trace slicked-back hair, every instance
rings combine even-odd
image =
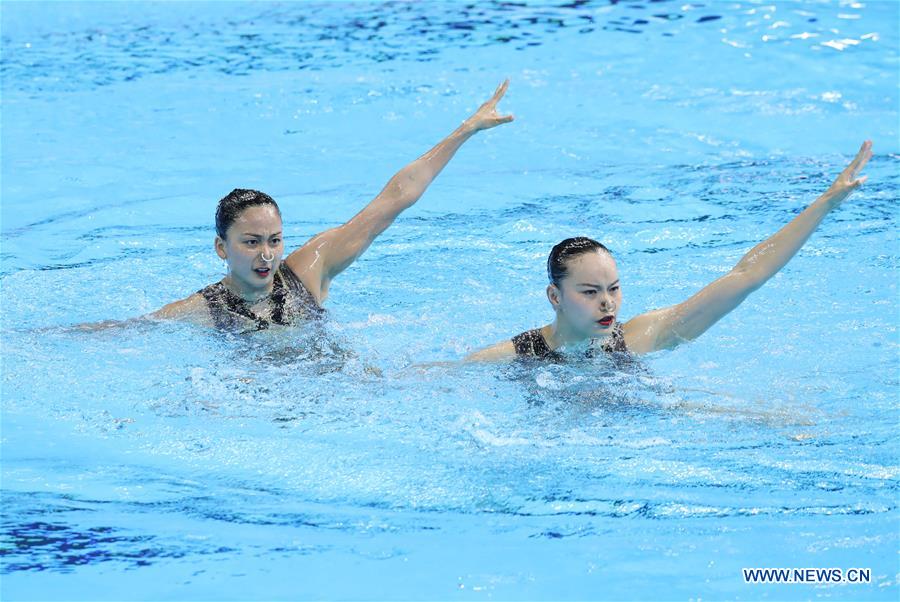
[[[262,192],[250,189],[235,189],[219,201],[215,218],[217,235],[224,240],[228,229],[247,207],[259,205],[272,205],[281,217],[280,209],[273,198]]]
[[[601,250],[612,256],[610,250],[600,242],[586,237],[575,237],[565,239],[554,246],[550,253],[547,263],[547,270],[549,281],[558,287],[568,273],[568,262],[572,259],[586,253]]]

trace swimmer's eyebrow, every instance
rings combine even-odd
[[[581,286],[595,288],[604,288],[603,285],[590,283],[578,283],[577,286]],[[619,279],[616,280],[609,285],[610,287],[619,284]]]
[[[262,238],[265,235],[248,232],[242,233],[242,235],[243,236]],[[271,235],[269,236],[281,236],[282,232],[280,231]]]

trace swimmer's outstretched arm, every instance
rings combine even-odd
[[[496,90],[494,95],[447,137],[422,156],[395,174],[380,193],[364,209],[343,225],[317,235],[300,248],[289,255],[286,261],[320,303],[326,298],[331,280],[355,261],[383,231],[387,229],[400,213],[414,204],[464,143],[477,132],[512,121],[514,116],[497,114],[497,105],[509,86],[506,80]]]
[[[637,316],[624,325],[625,342],[630,352],[641,353],[673,348],[682,343],[695,339],[732,310],[780,270],[799,250],[828,213],[842,204],[852,192],[866,181],[867,177],[857,177],[872,155],[870,141],[865,141],[852,162],[842,172],[828,190],[789,223],[771,237],[750,250],[728,274],[710,284],[683,303]]]
[[[211,318],[204,299],[199,293],[195,293],[184,299],[170,303],[157,311],[138,317],[122,320],[106,320],[98,322],[77,324],[63,328],[75,332],[93,332],[144,325],[166,320],[184,320],[208,326],[213,326]]]

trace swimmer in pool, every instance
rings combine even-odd
[[[333,279],[362,255],[379,234],[388,228],[401,212],[413,205],[464,143],[476,133],[513,121],[513,116],[497,114],[497,105],[507,90],[508,79],[496,89],[494,95],[447,137],[422,156],[395,174],[380,193],[360,212],[343,225],[318,234],[283,259],[283,230],[280,208],[270,196],[255,190],[236,189],[220,201],[216,213],[215,251],[227,264],[228,274],[220,281],[146,316],[151,319],[181,319],[229,330],[243,331],[264,329],[273,324],[294,324],[319,316]],[[90,327],[103,327],[111,323],[101,323]]]
[[[616,320],[623,301],[616,263],[610,251],[600,243],[584,237],[566,239],[552,248],[547,265],[550,283],[545,291],[556,314],[554,322],[471,354],[466,361],[496,361],[522,357],[558,359],[562,350],[584,351],[589,354],[600,352],[626,352],[641,354],[672,348],[697,338],[778,272],[799,250],[828,213],[842,204],[868,177],[857,177],[872,155],[870,141],[865,141],[852,162],[845,168],[826,192],[773,236],[751,249],[728,274],[710,284],[682,303],[636,316],[623,324]]]

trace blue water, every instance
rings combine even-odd
[[[2,3],[2,263],[2,509],[0,593],[4,599],[898,599],[898,218],[898,4],[893,2],[620,2],[533,3]],[[325,335],[302,328],[235,338],[180,323],[84,334],[63,328],[76,323],[141,315],[221,278],[224,267],[212,251],[214,203],[234,187],[262,188],[281,203],[289,248],[353,215],[399,169],[449,132],[507,76],[512,85],[501,105],[517,121],[471,139],[426,194],[333,284]],[[821,193],[867,137],[875,143],[867,185],[831,215],[786,269],[696,342],[625,367],[601,360],[550,366],[418,366],[448,360],[551,320],[542,265],[552,244],[569,235],[593,235],[615,251],[624,286],[623,318],[682,300],[719,275]],[[871,584],[750,585],[740,575],[742,567],[869,567]]]

